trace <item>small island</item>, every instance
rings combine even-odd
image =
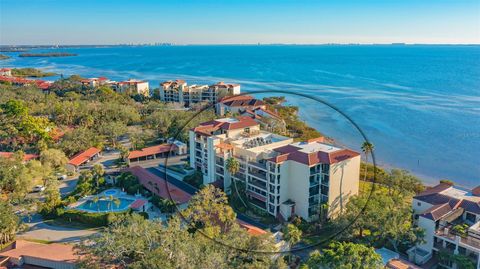
[[[15,68],[11,70],[12,74],[12,76],[19,77],[32,77],[37,78],[44,77],[48,77],[57,75],[56,73],[50,72],[45,72],[41,70],[33,68]]]
[[[6,55],[0,54],[0,60],[3,60],[11,58],[10,57]]]
[[[71,53],[22,53],[24,54],[20,54],[19,57],[62,57],[77,56],[77,54]]]

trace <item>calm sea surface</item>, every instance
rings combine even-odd
[[[67,75],[78,74],[85,76],[105,76],[115,80],[137,78],[148,80],[153,89],[162,80],[184,78],[189,84],[208,83],[220,81],[240,83],[243,91],[278,89],[309,94],[320,98],[337,107],[349,116],[363,129],[369,140],[374,143],[377,163],[386,166],[393,166],[407,169],[420,176],[429,184],[441,178],[448,178],[466,186],[480,185],[480,46],[173,46],[169,47],[126,47],[62,49],[62,51],[78,53],[78,57],[48,58],[14,58],[0,62],[1,67],[40,67]],[[348,147],[358,150],[362,140],[360,135],[346,119],[330,108],[299,96],[287,95],[289,103],[300,106],[302,118],[325,134],[335,138]],[[17,53],[3,53],[13,56]]]

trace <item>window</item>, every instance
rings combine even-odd
[[[476,215],[468,212],[466,212],[466,220],[471,222],[474,223],[475,223],[476,219]]]
[[[417,202],[417,206],[421,206],[421,202]]]

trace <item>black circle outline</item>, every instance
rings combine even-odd
[[[371,197],[375,190],[375,184],[372,184],[372,187],[365,204],[359,213],[352,222],[347,225],[342,229],[323,240],[319,242],[297,248],[290,249],[286,251],[271,251],[249,250],[229,245],[208,236],[200,230],[198,230],[203,236],[223,246],[242,252],[252,252],[252,253],[269,255],[293,253],[319,246],[341,234],[354,224],[360,216],[365,210]],[[300,96],[324,104],[338,113],[339,113],[349,121],[361,135],[365,142],[370,143],[366,135],[355,121],[337,107],[315,96],[304,93],[295,92],[295,90],[290,91],[284,90],[277,90],[271,89],[269,90],[257,90],[243,93],[236,95],[239,96],[252,94],[271,93],[277,93]],[[210,103],[203,107],[183,124],[172,139],[177,140],[178,136],[182,133],[188,124],[196,117],[208,109],[214,108],[218,102]],[[168,182],[167,167],[171,151],[169,150],[165,159],[164,168],[163,167],[166,183],[166,187],[170,200],[174,202],[169,189],[169,184],[174,184]],[[374,152],[372,150],[370,153],[374,167],[373,172],[373,183],[376,183],[376,164]],[[190,226],[191,224],[181,212],[176,203],[175,204],[176,209],[182,220],[186,222]],[[170,147],[172,150],[173,144]]]

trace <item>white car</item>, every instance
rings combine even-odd
[[[59,180],[63,180],[67,179],[67,175],[63,174],[64,175],[60,174],[57,174],[57,179]]]
[[[45,186],[41,185],[37,185],[33,188],[33,192],[43,192],[45,190]]]

